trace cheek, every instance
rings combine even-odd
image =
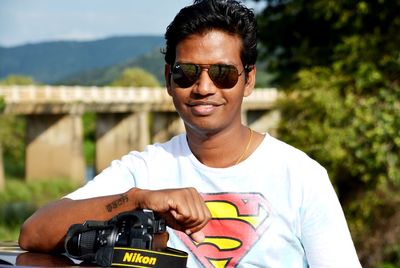
[[[246,95],[247,91],[246,93],[247,86],[246,82],[243,78],[242,80],[238,81],[237,85],[235,86],[227,97],[228,98],[232,101],[236,103],[241,103]]]
[[[185,102],[185,101],[187,97],[184,91],[177,89],[173,89],[169,90],[174,104],[177,109],[184,106]]]

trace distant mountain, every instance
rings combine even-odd
[[[45,43],[31,44],[7,48],[0,46],[0,79],[12,74],[31,76],[35,81],[50,84],[66,80],[76,74],[83,73],[113,65],[126,64],[132,61],[155,50],[159,51],[164,45],[164,38],[161,36],[132,36],[128,37],[114,37],[100,40],[83,42],[75,41],[43,42]]]
[[[138,57],[138,58],[121,63],[116,64],[106,67],[89,70],[90,71],[79,72],[71,75],[62,80],[58,81],[57,84],[66,85],[100,86],[104,86],[109,84],[113,81],[122,73],[124,69],[134,67],[139,67],[154,75],[162,86],[164,83],[164,55],[160,51],[160,49],[155,49],[150,52]]]

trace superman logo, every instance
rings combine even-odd
[[[203,197],[212,215],[212,219],[208,223],[203,229],[206,239],[201,243],[195,243],[187,236],[180,232],[175,232],[191,251],[196,258],[206,267],[213,267],[217,268],[228,267],[235,267],[259,239],[267,227],[267,219],[270,215],[270,211],[267,200],[260,193],[218,193],[216,194],[203,194]]]

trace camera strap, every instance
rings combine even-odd
[[[173,267],[175,268],[186,267],[188,255],[186,252],[182,251],[172,248],[167,247],[164,251],[156,251],[145,249],[132,248],[120,247],[114,247],[112,259],[111,266],[136,267],[150,267],[169,268]]]

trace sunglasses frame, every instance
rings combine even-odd
[[[235,86],[238,81],[240,76],[245,72],[249,72],[254,68],[246,65],[243,70],[239,74],[239,72],[236,66],[228,64],[206,64],[184,63],[176,62],[170,69],[170,73],[171,77],[178,86],[182,88],[188,88],[194,85],[198,80],[203,70],[206,69],[208,74],[210,78],[213,82],[218,88],[229,89]],[[221,69],[224,67],[230,70],[235,70],[236,76],[228,85],[221,79],[223,81],[219,81],[217,77],[210,72],[213,67],[218,67],[216,68]],[[182,68],[180,68],[182,76],[186,77],[187,81],[179,82],[179,78],[173,77],[180,74],[174,71],[177,67],[185,65],[195,66],[196,71],[194,76],[190,79],[184,72]]]

